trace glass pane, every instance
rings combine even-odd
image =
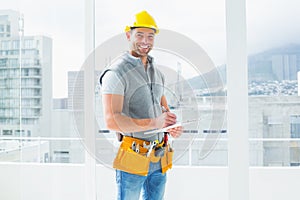
[[[156,36],[155,44],[151,53],[160,69],[164,73],[167,87],[166,95],[172,112],[179,114],[182,121],[193,120],[198,122],[186,126],[182,138],[174,140],[174,145],[179,147],[174,156],[179,159],[174,165],[202,165],[195,159],[189,153],[190,144],[199,139],[206,142],[194,144],[192,149],[199,151],[204,163],[210,163],[207,165],[227,165],[227,152],[227,148],[220,147],[222,153],[209,153],[219,148],[218,138],[227,138],[226,123],[225,124],[226,94],[223,85],[225,74],[226,41],[224,17],[225,13],[224,0],[215,0],[211,2],[202,2],[200,7],[191,1],[186,2],[178,1],[154,3],[150,2],[112,1],[96,1],[96,20],[95,24],[96,30],[95,38],[96,54],[101,52],[101,56],[96,56],[97,67],[96,71],[98,76],[104,67],[114,63],[115,59],[123,52],[129,50],[124,30],[126,26],[132,24],[136,13],[146,9],[155,18],[161,32]],[[96,109],[99,131],[107,131],[103,121],[101,102],[101,92],[96,90]],[[115,153],[119,143],[113,142],[116,138],[114,132],[98,137],[106,137],[110,142]],[[115,4],[126,7],[128,9],[116,9]],[[111,157],[108,164],[111,165],[114,156],[108,155],[105,157]]]
[[[251,166],[278,166],[280,167],[299,166],[300,151],[299,145],[299,141],[291,140],[293,141],[288,141],[286,140],[284,141],[273,139],[262,141],[259,139],[255,139],[257,140],[251,140],[250,145],[251,148],[250,161]]]
[[[299,122],[298,117],[300,114],[297,74],[300,69],[300,51],[299,38],[296,33],[300,31],[293,26],[296,21],[298,1],[294,0],[289,0],[285,1],[281,0],[275,2],[270,0],[255,1],[247,1],[248,49],[248,64],[249,96],[249,123],[250,151],[250,164],[256,166],[297,166],[296,162],[294,158],[299,144]],[[279,17],[278,13],[283,13],[282,17]],[[292,142],[295,146],[291,147]]]
[[[84,38],[84,30],[83,23],[84,19],[83,0],[73,1],[30,1],[26,0],[22,1],[11,0],[2,4],[7,10],[0,10],[0,128],[0,139],[1,145],[0,160],[10,162],[55,162],[84,163],[84,150],[73,117],[72,109],[69,97],[73,89],[68,72],[78,70],[83,62],[84,54],[83,50]],[[63,159],[67,151],[69,155],[77,155],[68,159]]]
[[[84,172],[85,148],[80,137],[78,135],[71,111],[67,104],[69,98],[68,91],[73,86],[68,84],[68,71],[78,70],[83,62],[84,56],[84,29],[83,25],[84,17],[84,0],[45,1],[35,0],[11,0],[1,1],[0,20],[0,160],[1,176],[0,185],[5,185],[0,195],[0,199],[29,199],[33,200],[42,199],[46,200],[57,199],[85,199]]]
[[[149,54],[154,57],[155,66],[165,75],[165,93],[171,112],[176,113],[182,123],[186,123],[183,135],[177,139],[169,138],[169,142],[175,150],[173,166],[187,168],[201,166],[227,166],[227,149],[226,110],[226,92],[223,84],[225,80],[226,49],[225,20],[225,4],[224,0],[202,1],[198,2],[187,0],[189,1],[134,1],[122,0],[104,1],[96,0],[95,29],[95,52],[96,72],[98,76],[104,69],[116,63],[117,58],[130,48],[126,38],[125,27],[132,25],[135,20],[135,14],[143,10],[149,12],[154,18],[160,30],[155,37],[155,45]],[[103,165],[111,169],[109,180],[115,180],[112,165],[120,144],[117,140],[115,132],[108,130],[104,123],[101,87],[98,82],[96,90],[96,110],[98,130],[96,149],[96,155],[98,167]],[[103,181],[99,178],[97,184],[100,191],[98,196],[110,199],[116,198],[115,187],[103,189]],[[99,170],[96,175],[103,177],[103,173]],[[170,199],[174,199],[172,193],[168,193]],[[188,124],[187,121],[194,122]]]

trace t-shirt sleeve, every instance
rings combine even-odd
[[[124,95],[124,85],[121,80],[116,73],[117,72],[111,71],[109,71],[105,73],[102,79],[102,85],[101,90],[102,94],[113,94]]]

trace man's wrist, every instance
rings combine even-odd
[[[156,118],[152,118],[154,119],[151,119],[149,125],[149,129],[157,129],[158,128],[157,123],[157,122]]]

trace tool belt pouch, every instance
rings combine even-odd
[[[148,174],[149,166],[150,162],[150,158],[145,156],[146,155],[139,154],[132,150],[129,146],[125,145],[125,143],[122,143],[115,158],[113,163],[113,167],[122,171],[123,171],[134,174],[145,176]]]
[[[169,147],[165,148],[169,150],[166,150],[164,155],[161,159],[162,174],[163,173],[164,173],[168,170],[172,168],[172,164],[174,152],[172,148],[171,149],[169,145],[167,146]]]

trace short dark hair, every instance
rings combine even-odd
[[[139,26],[137,27],[130,27],[130,30],[133,30],[137,28],[150,28],[148,27]],[[156,34],[156,29],[152,28],[149,29],[155,30],[154,31]]]

